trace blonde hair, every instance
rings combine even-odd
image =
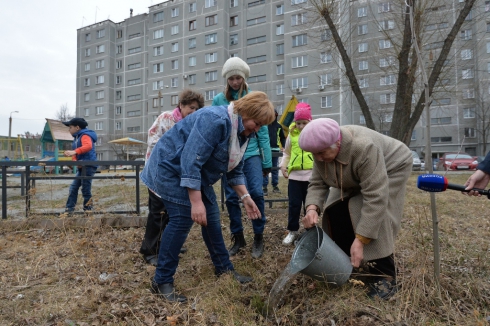
[[[273,104],[271,103],[266,94],[266,93],[258,91],[254,91],[249,93],[243,97],[235,101],[233,101],[234,105],[234,112],[238,114],[243,117],[256,120],[263,125],[267,125],[271,123],[275,120],[275,113]]]
[[[249,91],[247,83],[246,83],[244,78],[241,76],[243,80],[238,91],[237,98],[238,99],[242,98],[242,96],[247,94]],[[232,89],[227,80],[226,83],[226,85],[224,93],[225,97],[229,103],[230,103],[236,99],[233,98]]]

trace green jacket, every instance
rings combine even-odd
[[[299,138],[300,132],[297,128],[291,129],[296,125],[293,123],[289,127],[290,131],[289,135],[291,144],[291,155],[288,167],[288,174],[293,170],[311,170],[313,167],[313,157],[311,153],[303,150],[299,147]]]

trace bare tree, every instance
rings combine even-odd
[[[63,104],[62,104],[59,109],[55,114],[55,118],[58,120],[62,121],[66,121],[70,120],[76,116],[70,112],[68,107],[67,103]]]
[[[474,109],[474,117],[477,119],[478,123],[476,128],[476,132],[480,137],[482,145],[482,155],[486,155],[487,151],[487,140],[490,134],[490,103],[486,103],[484,98],[481,92],[480,93],[481,89],[488,89],[488,87],[481,87],[478,93],[478,97],[476,102],[476,106]],[[471,117],[472,113],[470,107],[467,114]]]
[[[415,90],[420,88],[416,83],[420,83],[419,71],[421,67],[414,49],[413,38],[414,33],[421,37],[417,37],[419,48],[422,48],[422,32],[424,24],[428,22],[430,14],[434,7],[428,8],[429,1],[406,0],[398,2],[399,6],[393,17],[399,17],[394,21],[388,23],[398,27],[400,33],[390,33],[383,28],[383,22],[379,22],[380,30],[386,33],[386,37],[394,46],[395,56],[398,60],[396,87],[396,96],[390,130],[391,136],[409,145],[413,129],[419,120],[425,105],[425,89],[417,94]],[[349,42],[353,31],[342,32],[345,28],[346,19],[344,15],[348,15],[350,11],[347,7],[341,7],[351,2],[346,2],[331,0],[310,0],[306,9],[311,11],[313,23],[326,25],[340,55],[344,68],[344,73],[349,81],[350,87],[357,101],[364,116],[367,127],[376,130],[376,124],[373,118],[373,110],[369,107],[361,88],[352,65],[352,59],[349,53]],[[452,46],[465,19],[472,8],[476,0],[467,0],[459,11],[452,27],[447,35],[438,34],[437,41],[442,45],[435,63],[430,67],[428,82],[429,97],[431,100],[437,82],[446,63]],[[414,7],[414,28],[410,27],[409,6]],[[435,1],[431,1],[429,5],[434,6]],[[412,101],[418,97],[413,106]],[[432,51],[430,55],[432,59],[434,55]]]

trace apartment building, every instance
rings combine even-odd
[[[78,29],[77,62],[77,115],[84,117],[98,134],[97,152],[100,160],[116,159],[115,153],[107,141],[127,136],[144,140],[149,127],[161,112],[172,109],[178,104],[178,94],[183,88],[189,87],[202,92],[208,106],[216,94],[222,92],[226,81],[221,77],[221,67],[230,56],[238,56],[250,64],[251,74],[247,81],[251,89],[266,92],[280,113],[293,95],[311,105],[313,116],[333,118],[343,124],[364,124],[364,118],[352,93],[330,31],[320,24],[312,24],[308,0],[169,0],[149,7],[148,13],[132,16],[118,23],[107,20]],[[479,133],[482,129],[481,113],[485,99],[489,98],[490,38],[486,34],[490,27],[484,18],[489,5],[478,1],[453,46],[431,106],[431,144],[436,157],[447,151],[458,151],[462,144],[462,150],[474,155],[481,155],[481,146],[484,141]],[[349,42],[345,44],[364,95],[373,111],[373,116],[380,132],[388,134],[396,93],[397,63],[395,49],[399,45],[401,1],[347,1],[338,17],[341,35],[350,34]],[[433,14],[432,19],[424,22],[423,54],[428,68],[432,65],[442,46],[443,39],[453,24],[462,2],[455,0],[438,2],[437,6],[428,8]],[[412,136],[411,147],[423,155],[426,142],[425,133],[426,120],[423,115]],[[133,150],[132,154],[144,153],[145,148]]]

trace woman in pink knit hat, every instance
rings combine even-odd
[[[400,229],[407,181],[411,173],[412,165],[411,151],[404,143],[362,126],[350,125],[340,127],[335,120],[324,118],[313,120],[304,128],[299,139],[299,145],[303,150],[310,151],[314,158],[314,165],[306,199],[306,213],[303,223],[305,228],[313,227],[319,220],[319,215],[323,211],[322,227],[343,251],[350,257],[353,267],[366,266],[370,273],[369,289],[368,296],[388,299],[397,291],[395,262],[393,255],[396,235]]]
[[[311,109],[310,105],[306,103],[298,103],[295,110],[294,117],[294,121],[289,128],[289,134],[286,141],[280,168],[284,177],[288,179],[288,196],[289,200],[288,211],[288,221],[287,230],[289,231],[283,242],[284,245],[291,245],[298,235],[300,214],[301,214],[301,209],[305,202],[309,181],[313,165],[313,157],[311,153],[303,150],[299,147],[298,141],[303,128],[312,120]]]

